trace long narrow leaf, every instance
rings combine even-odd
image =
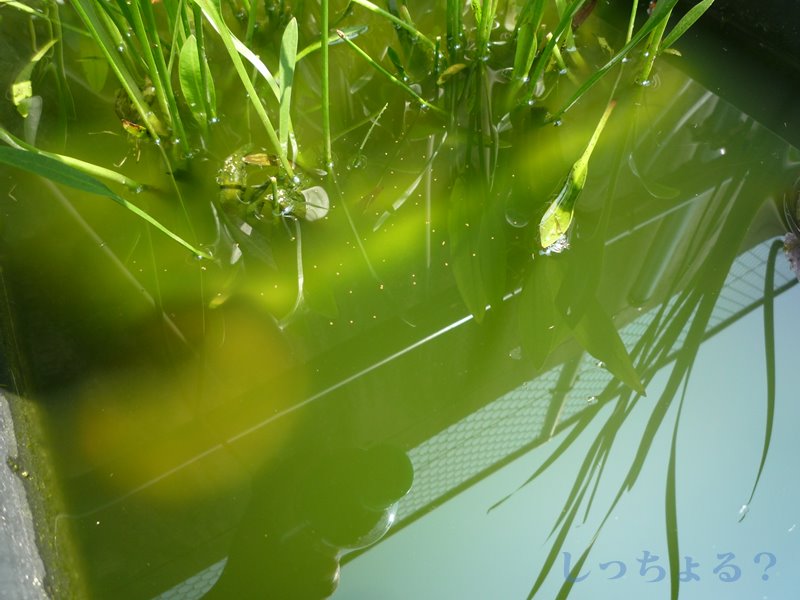
[[[567,111],[612,68],[628,55],[632,49],[636,46],[668,17],[678,0],[660,0],[657,4],[650,17],[623,48],[585,82],[579,88],[553,117],[555,121]]]
[[[164,226],[146,212],[124,199],[98,180],[72,167],[50,157],[20,149],[8,147],[0,147],[0,162],[29,172],[61,184],[69,186],[79,190],[109,198],[159,230],[188,249],[196,255],[206,258],[211,259],[210,255],[194,246]]]
[[[774,279],[775,265],[777,254],[783,247],[783,240],[775,240],[770,248],[766,269],[764,285],[764,303],[763,307],[764,333],[767,385],[767,412],[764,442],[762,448],[762,454],[756,477],[747,505],[751,503],[757,489],[766,461],[770,447],[774,421],[776,388],[775,377],[775,343],[774,320]],[[746,511],[740,519],[740,521],[747,515]]]
[[[294,171],[286,155],[282,150],[276,131],[241,60],[241,56],[245,57],[259,72],[265,79],[277,98],[280,99],[280,89],[274,78],[262,61],[239,40],[233,34],[225,24],[215,5],[209,0],[193,0],[201,8],[206,18],[218,34],[224,45],[254,108],[266,130],[269,139],[286,173],[290,178],[294,178]]]
[[[708,9],[712,5],[714,0],[702,0],[686,13],[679,21],[666,37],[662,41],[659,47],[659,53],[668,48],[678,40]]]
[[[298,30],[296,19],[292,17],[285,30],[281,42],[278,78],[280,86],[279,111],[279,142],[284,153],[288,151],[289,132],[291,128],[291,119],[290,112],[293,81],[297,56]]]

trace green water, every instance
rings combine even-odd
[[[609,96],[614,74],[555,126],[542,124],[539,104],[505,122],[489,151],[491,192],[484,173],[464,168],[475,140],[416,107],[340,45],[331,48],[335,177],[313,175],[321,153],[317,63],[298,73],[294,122],[309,181],[328,190],[329,214],[316,222],[279,218],[244,238],[217,219],[223,209],[217,177],[227,157],[249,143],[259,151],[267,142],[234,85],[208,140],[171,180],[155,147],[125,139],[114,113],[112,83],[99,96],[75,88],[77,127],[69,127],[69,152],[95,163],[113,164],[151,189],[129,197],[179,234],[215,252],[219,262],[201,260],[113,204],[4,169],[1,173],[3,329],[18,422],[30,425],[24,456],[55,598],[200,598],[218,581],[209,598],[318,598],[336,590],[334,598],[524,598],[549,563],[552,568],[536,597],[555,598],[564,582],[564,551],[576,561],[613,508],[569,598],[669,597],[669,577],[651,584],[659,569],[639,573],[644,548],[666,569],[675,544],[679,571],[691,555],[702,580],[681,583],[681,598],[785,598],[800,582],[788,565],[798,559],[795,407],[792,362],[798,323],[795,278],[775,241],[786,232],[780,216],[800,170],[798,149],[664,60],[658,63],[657,86],[619,88],[617,107],[594,154],[567,251],[546,256],[538,250],[536,229],[549,195],[585,147]],[[591,19],[580,29],[588,61],[603,61],[596,34],[619,46],[620,35]],[[762,314],[775,313],[775,392],[770,392]],[[746,519],[738,523],[740,506],[747,504],[763,453],[767,415],[775,410],[768,457]],[[741,575],[726,584],[714,570],[730,551]],[[376,47],[395,32],[372,20],[365,47]],[[487,510],[513,492],[554,453],[560,458],[498,508]],[[44,120],[40,136],[55,149],[61,140],[56,122]],[[545,106],[559,106],[572,89],[565,76]],[[681,404],[674,476],[669,478],[673,431]],[[642,398],[613,376],[640,380],[648,393]],[[609,581],[615,571],[598,565],[624,561],[628,575]],[[775,566],[753,562],[759,551],[775,555]],[[682,403],[683,376],[692,374]]]

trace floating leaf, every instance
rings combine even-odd
[[[208,254],[198,249],[168,229],[147,213],[118,195],[100,181],[79,170],[50,157],[25,150],[9,147],[0,147],[0,162],[21,169],[50,180],[86,192],[106,197],[111,199],[161,231],[197,255],[207,258],[211,258]]]

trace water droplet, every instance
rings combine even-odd
[[[749,505],[747,504],[743,504],[740,508],[738,513],[738,517],[740,521],[741,520],[748,514],[749,510]]]
[[[587,403],[591,405],[597,404],[598,400],[598,397],[594,395],[590,395],[587,399]]]
[[[219,123],[220,119],[217,117],[213,117],[209,119],[209,123],[211,124],[215,124]]]
[[[123,44],[119,44],[117,47],[117,51],[121,54],[125,52],[125,45]]]

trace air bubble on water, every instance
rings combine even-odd
[[[598,400],[598,397],[594,395],[590,395],[587,399],[587,403],[591,405],[597,404]]]
[[[505,213],[505,217],[508,224],[516,228],[523,228],[527,226],[529,222],[528,218],[521,213],[512,209],[507,209]]]

